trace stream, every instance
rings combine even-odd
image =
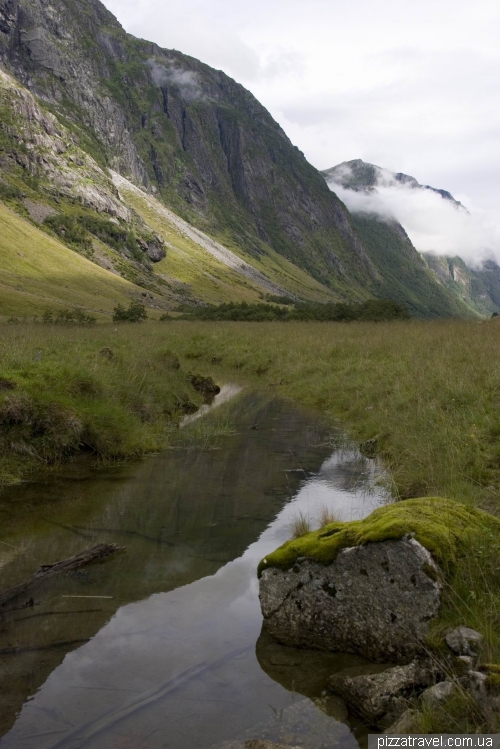
[[[0,630],[0,749],[230,749],[246,739],[264,738],[310,749],[326,749],[334,746],[357,747],[367,731],[348,716],[342,702],[324,691],[329,674],[364,661],[356,656],[300,651],[278,645],[262,633],[256,564],[291,536],[290,523],[300,510],[314,523],[322,507],[329,507],[340,521],[361,518],[388,500],[374,484],[376,464],[340,443],[322,418],[267,393],[225,386],[213,405],[187,420],[186,430],[197,420],[230,425],[234,431],[213,444],[172,449],[134,464],[95,467],[87,460],[74,461],[63,474],[9,489],[0,496],[0,588],[29,578],[40,564],[57,561],[98,543],[117,543],[127,550],[102,562],[43,582],[31,593],[35,606],[2,615]]]

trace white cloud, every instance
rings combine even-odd
[[[184,100],[191,102],[204,100],[205,96],[203,92],[197,75],[195,72],[178,67],[157,63],[153,58],[147,61],[150,69],[151,78],[155,86],[161,87],[170,84],[175,86],[179,91]]]
[[[395,219],[404,227],[417,250],[461,257],[472,267],[481,265],[484,260],[494,259],[500,264],[500,226],[495,215],[469,205],[467,196],[461,196],[460,200],[468,210],[458,208],[455,204],[436,193],[422,188],[416,188],[397,182],[384,172],[380,176],[376,188],[368,192],[357,191],[343,188],[340,184],[331,182],[330,187],[353,213],[376,214],[383,219]]]

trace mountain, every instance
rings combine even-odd
[[[353,214],[353,222],[371,258],[383,277],[383,284],[378,283],[377,293],[405,302],[414,314],[426,316],[426,308],[432,315],[447,316],[451,307],[456,315],[463,316],[465,307],[470,315],[489,316],[500,309],[500,268],[494,261],[488,261],[480,268],[469,268],[461,258],[417,252],[402,225],[390,216],[390,206],[384,216],[373,212],[367,213],[361,210],[360,203],[360,212]],[[396,173],[356,158],[321,172],[332,190],[340,188],[369,196],[376,194],[383,201],[383,193],[377,188],[403,186],[412,190],[431,191],[460,211],[468,211],[450,192],[427,185],[422,185],[414,178],[403,173]],[[436,281],[441,288],[436,290]]]
[[[2,0],[0,10],[0,197],[14,223],[20,218],[39,239],[38,273],[32,289],[32,313],[43,312],[55,254],[71,249],[91,263],[85,265],[88,278],[105,270],[120,297],[139,298],[158,313],[186,302],[191,304],[262,300],[272,295],[324,302],[334,300],[360,301],[377,295],[405,302],[416,316],[470,316],[472,310],[421,261],[401,227],[354,217],[254,96],[227,75],[177,51],[167,50],[127,34],[99,0]],[[17,314],[20,303],[15,288],[23,286],[26,270],[15,244],[6,248],[12,268],[9,291],[0,302],[0,314]],[[105,315],[96,293],[92,310]],[[61,292],[55,299],[60,306],[68,295]],[[129,284],[116,286],[117,277]]]
[[[412,188],[424,190],[439,194],[442,198],[451,202],[458,208],[466,210],[463,205],[452,196],[450,192],[427,185],[420,184],[414,177],[400,172],[396,173],[381,167],[356,159],[339,164],[322,172],[328,183],[341,184],[344,188],[359,191],[370,191],[379,186],[398,184]]]
[[[190,223],[247,257],[267,255],[269,248],[307,272],[339,297],[366,298],[366,285],[378,276],[341,201],[328,190],[322,178],[253,96],[225,74],[179,52],[165,49],[128,35],[98,0],[55,0],[49,5],[43,0],[9,0],[0,7],[0,62],[17,80],[43,102],[72,133],[78,143],[102,168],[109,167],[156,195]]]
[[[99,266],[111,275],[109,282],[117,291],[116,303],[139,298],[154,310],[170,309],[183,302],[257,301],[268,294],[291,295],[318,301],[331,301],[333,292],[269,247],[266,254],[248,256],[250,264],[226,246],[222,246],[167,209],[153,194],[137,187],[93,158],[83,147],[70,122],[53,114],[42,100],[38,99],[12,76],[0,69],[0,199],[8,210],[2,213],[2,223],[18,241],[1,242],[3,255],[0,259],[0,268],[4,271],[0,288],[0,315],[11,316],[41,314],[50,306],[71,305],[72,275],[53,274],[58,262],[65,268],[68,248],[92,262],[85,264],[87,286],[102,277]],[[84,301],[77,292],[72,305],[85,307],[98,315],[108,314],[112,307],[100,305],[96,293]],[[22,232],[37,246],[37,271],[32,275],[30,266],[22,261],[25,249]],[[31,289],[29,298],[20,292],[26,286]],[[116,284],[119,277],[128,280],[128,285]],[[18,217],[25,225],[20,233]],[[47,235],[59,242],[47,242]]]

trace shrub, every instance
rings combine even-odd
[[[4,183],[0,182],[0,199],[5,200],[19,199],[23,197],[23,192],[16,187],[9,184]]]
[[[268,294],[265,298],[267,302],[275,304],[288,305],[292,305],[296,302],[291,297],[279,295]]]
[[[120,304],[114,308],[113,322],[138,322],[147,319],[147,312],[144,304],[134,299],[127,308]]]
[[[79,224],[77,220],[70,216],[58,214],[49,216],[44,220],[44,224],[50,228],[54,233],[66,243],[71,246],[83,250],[88,251],[92,251],[92,240],[85,228]]]
[[[407,319],[411,316],[405,306],[391,300],[381,299],[372,299],[365,302],[352,304],[342,303],[297,303],[291,307],[285,308],[276,305],[259,303],[251,304],[245,302],[239,303],[226,303],[218,306],[210,305],[202,307],[188,308],[182,319],[194,319],[219,321],[226,320],[252,322],[277,321],[308,321],[331,322],[372,321],[376,322]]]
[[[42,316],[42,322],[46,324],[85,325],[90,326],[96,323],[97,318],[81,309],[78,308],[73,310],[69,309],[59,310],[55,312],[50,309],[47,309]]]

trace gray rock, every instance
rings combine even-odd
[[[155,263],[160,261],[166,257],[166,251],[163,245],[160,241],[150,241],[147,245],[147,254],[150,260]]]
[[[430,621],[437,615],[440,603],[441,587],[437,568],[429,552],[417,541],[409,536],[399,540],[389,540],[346,549],[341,552],[332,564],[326,566],[306,559],[298,560],[292,569],[285,571],[270,567],[263,572],[260,582],[260,600],[267,630],[281,643],[295,646],[359,654],[373,661],[405,662],[423,652]]]
[[[456,685],[450,681],[442,681],[424,691],[421,696],[422,703],[424,706],[432,708],[446,701],[456,691]]]
[[[434,682],[436,678],[436,673],[431,661],[416,661],[404,666],[396,666],[377,673],[359,674],[359,669],[348,669],[332,676],[329,681],[329,688],[346,701],[353,712],[359,715],[371,725],[377,725],[385,715],[389,715],[391,722],[408,707],[407,699],[413,697],[425,687]]]
[[[480,633],[470,628],[464,626],[460,626],[447,633],[445,637],[446,642],[452,651],[457,655],[470,656],[478,656],[482,647],[484,639]]]
[[[417,721],[421,713],[418,711],[412,709],[408,709],[383,733],[391,735],[408,734],[413,732]]]

